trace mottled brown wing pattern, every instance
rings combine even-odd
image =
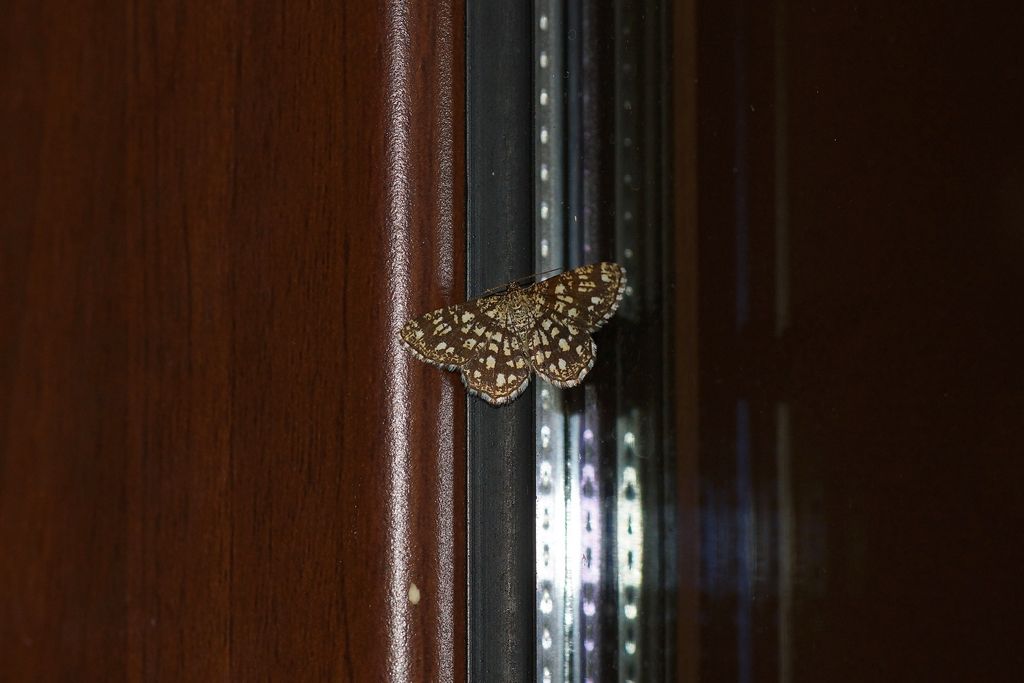
[[[576,268],[529,287],[526,292],[535,301],[535,316],[539,319],[547,317],[560,321],[571,322],[590,332],[597,330],[614,315],[621,301],[626,285],[626,270],[615,263],[604,262]]]
[[[592,368],[596,359],[596,345],[590,335],[615,314],[624,291],[626,281],[624,268],[616,264],[605,262],[577,268],[536,284],[525,291],[533,302],[535,324],[528,351],[528,357],[537,373],[551,383],[564,388],[577,386]]]
[[[407,322],[399,333],[401,341],[417,358],[450,370],[458,369],[469,392],[495,405],[508,404],[526,390],[532,371],[558,387],[573,387],[580,383],[593,366],[596,358],[596,346],[590,335],[615,313],[624,292],[626,279],[624,269],[613,263],[600,263],[581,267],[521,290],[511,286],[508,292],[433,311]],[[511,331],[513,327],[521,332],[519,337]]]
[[[470,393],[480,397],[493,405],[501,405],[517,398],[528,386],[531,374],[531,370],[523,355],[518,340],[506,328],[495,325],[484,350],[465,363],[461,370],[462,381]]]
[[[481,299],[436,310],[410,320],[404,325],[399,334],[400,339],[411,352],[419,359],[452,371],[470,359],[476,346],[484,341],[482,330],[480,335],[474,333],[474,322],[483,315],[479,308]]]
[[[540,377],[559,387],[568,388],[578,385],[584,378],[593,366],[596,358],[596,345],[588,332],[569,322],[557,320],[556,316],[547,313],[537,319],[530,338],[529,358],[534,369]]]
[[[524,391],[530,379],[530,369],[522,354],[518,342],[507,328],[507,313],[504,298],[500,296],[491,296],[436,310],[409,321],[404,325],[399,335],[402,342],[417,358],[449,370],[460,369],[463,382],[471,394],[480,396],[492,404],[498,405],[511,401]]]

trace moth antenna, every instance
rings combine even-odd
[[[481,293],[480,296],[485,296],[488,294],[497,292],[506,289],[510,283],[519,283],[525,280],[548,274],[565,270],[564,268],[555,268],[549,270],[532,274],[515,279],[505,284],[488,289]]]

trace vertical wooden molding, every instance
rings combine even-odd
[[[464,106],[463,7],[459,0],[440,2],[393,0],[385,4],[385,168],[388,290],[382,300],[389,330],[386,393],[384,469],[390,504],[386,511],[386,657],[388,680],[464,680],[465,669],[465,395],[455,375],[444,375],[412,358],[398,345],[395,333],[410,316],[462,299],[465,268],[464,192]],[[410,589],[422,596],[418,605],[410,601]]]

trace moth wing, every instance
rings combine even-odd
[[[569,388],[579,385],[592,368],[596,359],[596,345],[589,333],[572,322],[560,320],[555,315],[548,313],[538,320],[529,338],[530,344],[527,355],[533,368],[539,376],[558,387]]]
[[[433,311],[407,322],[399,334],[404,345],[419,359],[450,370],[460,369],[461,378],[470,393],[480,397],[493,405],[509,403],[524,392],[529,382],[531,370],[517,339],[507,326],[507,308],[502,296],[483,298]]]
[[[610,261],[582,266],[530,286],[525,292],[534,300],[535,316],[539,319],[548,316],[577,326],[588,332],[596,331],[608,321],[618,309],[626,286],[626,273],[622,266]]]
[[[464,304],[458,304],[435,310],[408,321],[399,332],[399,338],[408,350],[421,360],[452,371],[469,360],[475,347],[479,342],[479,338],[473,334],[473,321],[480,316],[478,301],[471,301]]]

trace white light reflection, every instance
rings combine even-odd
[[[642,500],[637,451],[638,441],[635,430],[631,428],[632,418],[620,419],[619,428],[618,469],[616,499],[616,528],[618,605],[619,609],[618,630],[621,647],[618,657],[619,663],[620,680],[628,680],[629,672],[639,671],[639,640],[641,632],[638,622],[643,571],[643,523]]]
[[[394,362],[389,364],[386,380],[389,399],[387,411],[391,428],[385,431],[387,460],[384,466],[388,484],[388,499],[394,502],[387,510],[387,525],[390,544],[384,553],[387,578],[386,625],[385,639],[388,655],[388,673],[392,680],[403,681],[411,679],[410,631],[408,610],[410,498],[409,459],[410,441],[408,429],[409,415],[408,357],[392,340],[389,350]],[[403,3],[391,2],[386,9],[389,36],[394,36],[386,55],[387,128],[389,133],[386,154],[386,197],[389,222],[398,249],[388,257],[389,282],[394,283],[388,309],[392,317],[388,322],[391,329],[398,330],[408,315],[409,251],[412,244],[411,201],[412,193],[407,175],[411,155],[409,134],[411,117],[410,80],[412,65],[409,10]]]
[[[600,658],[595,646],[595,642],[600,642],[600,619],[598,606],[601,599],[601,584],[603,556],[601,490],[596,466],[597,458],[594,450],[593,435],[589,428],[584,433],[584,444],[580,454],[584,463],[581,469],[579,503],[581,511],[581,564],[579,592],[582,605],[580,632],[584,639],[584,650],[581,663],[582,677],[600,676]]]
[[[565,631],[565,644],[564,661],[567,665],[572,662],[578,636],[575,627],[577,620],[577,608],[583,597],[580,589],[581,579],[581,558],[585,553],[582,530],[582,520],[583,514],[580,504],[581,490],[580,463],[575,454],[580,452],[580,414],[568,415],[568,443],[563,455],[568,486],[565,492],[566,526],[565,563],[565,606],[563,620]],[[566,681],[577,680],[575,672],[566,672]]]
[[[572,624],[573,598],[567,591],[572,570],[567,564],[567,548],[578,542],[569,533],[572,528],[566,508],[566,488],[571,485],[566,472],[566,420],[560,391],[539,381],[535,384],[536,400],[536,559],[536,625],[537,661],[534,679],[547,682],[567,681],[566,663],[572,648]],[[534,121],[535,273],[564,267],[564,183],[563,168],[564,86],[561,78],[563,58],[563,3],[552,0],[535,0],[534,61],[534,100],[537,104]]]
[[[644,537],[639,449],[652,446],[644,441],[637,413],[628,409],[617,417],[616,431],[615,554],[617,601],[617,680],[623,682],[642,678],[640,662],[643,658],[640,624],[644,619],[640,599],[642,588]],[[633,9],[628,3],[614,2],[615,21],[622,33],[615,42],[615,61],[623,66],[614,75],[614,138],[622,143],[615,146],[614,168],[621,181],[615,184],[615,206],[619,209],[615,229],[619,257],[630,267],[638,258],[643,262],[643,253],[637,250],[637,225],[644,225],[644,198],[641,191],[645,178],[645,167],[642,161],[643,140],[640,108],[632,105],[642,101],[632,61],[638,54],[639,44],[631,35],[630,16]],[[624,319],[636,316],[639,305],[634,288],[643,281],[638,272],[625,289],[620,314]]]
[[[539,426],[536,438],[536,499],[537,517],[535,534],[536,542],[536,590],[537,678],[544,681],[564,681],[564,653],[569,641],[563,616],[568,610],[566,592],[567,578],[565,549],[570,542],[567,536],[565,498],[565,424],[560,393],[546,386],[537,390],[536,418]]]
[[[576,462],[577,485],[573,487],[569,505],[578,511],[577,518],[572,522],[578,531],[580,545],[575,550],[576,565],[579,569],[577,581],[572,587],[579,601],[577,639],[582,645],[574,664],[574,681],[603,680],[601,660],[602,627],[601,606],[607,598],[601,593],[604,570],[604,512],[601,479],[600,443],[596,436],[600,431],[598,401],[593,385],[584,388],[584,410],[582,415],[576,414],[570,418],[570,436],[576,436],[575,442],[570,444],[568,456]]]

